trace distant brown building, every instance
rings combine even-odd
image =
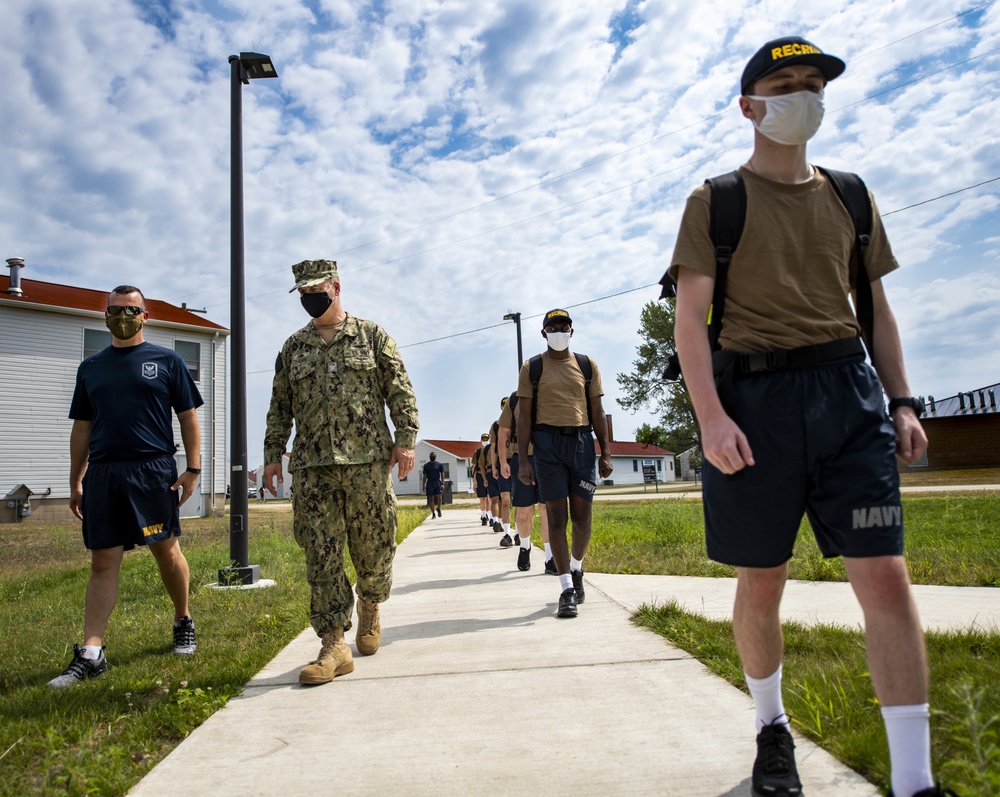
[[[1000,383],[939,400],[929,397],[926,402],[926,413],[922,422],[928,438],[928,450],[924,457],[909,468],[943,469],[960,468],[1000,467],[1000,410],[997,403],[997,394],[1000,390]]]

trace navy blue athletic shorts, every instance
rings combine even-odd
[[[881,386],[873,370],[859,356],[832,364],[748,375],[734,379],[733,419],[746,435],[756,464],[730,476],[703,462],[703,493],[708,557],[726,564],[749,567],[775,567],[789,560],[803,515],[807,515],[823,556],[868,557],[903,554],[903,525],[893,426],[884,408]]]
[[[539,503],[544,503],[536,477],[536,485],[527,485],[517,477],[519,466],[518,454],[514,454],[511,461],[511,477],[510,481],[512,485],[511,498],[511,504],[515,507],[529,507]],[[528,459],[534,470],[535,464],[534,456],[529,456]]]
[[[428,484],[425,491],[428,498],[434,495],[441,495],[443,490],[442,485],[439,481],[436,485]]]
[[[491,468],[487,468],[487,490],[489,498],[497,498],[500,494],[500,490],[498,480],[492,476]]]
[[[488,497],[488,492],[487,487],[482,478],[482,476],[477,473],[475,476],[475,490],[477,498],[484,498]]]
[[[596,456],[593,437],[589,430],[568,434],[546,429],[535,429],[532,434],[534,458],[534,470],[540,493],[548,501],[562,500],[568,498],[570,491],[591,502],[596,486]]]
[[[83,538],[87,549],[106,549],[121,546],[126,550],[156,543],[181,534],[178,504],[180,493],[169,489],[177,480],[176,462],[171,455],[148,460],[97,462],[89,463],[83,482],[83,496],[81,504]]]
[[[503,494],[505,492],[510,493],[512,489],[512,478],[504,478],[498,462],[498,475],[497,479],[499,492]],[[516,474],[511,473],[516,479]],[[512,463],[508,462],[509,466]]]

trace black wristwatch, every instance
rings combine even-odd
[[[186,467],[186,472],[198,475],[198,474],[202,473],[200,468],[196,468],[188,467],[187,469]]]
[[[912,397],[903,397],[890,399],[888,405],[888,409],[890,416],[898,407],[907,406],[914,410],[918,418],[922,417],[925,410],[925,406],[923,400],[919,398],[910,396]]]

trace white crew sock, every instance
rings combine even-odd
[[[761,679],[753,678],[744,672],[745,679],[754,701],[756,714],[755,721],[755,729],[758,735],[764,726],[774,724],[783,724],[788,727],[788,719],[784,711],[781,689],[782,669],[780,664],[778,669],[768,677]]]
[[[520,537],[520,547],[523,549],[530,549],[531,545],[530,536]]]
[[[571,555],[570,562],[570,571],[582,571],[582,559],[579,560],[574,558]]]
[[[511,528],[510,523],[504,523],[503,526],[504,532],[509,535],[511,530]]]
[[[929,704],[924,704],[882,707],[881,711],[887,734],[890,756],[892,790],[896,797],[910,797],[921,790],[934,787],[930,758]]]
[[[573,585],[572,578],[571,574],[567,573],[568,574],[560,574],[559,577],[560,578],[561,590],[565,591],[569,589],[573,589]]]
[[[87,645],[81,647],[82,657],[88,660],[95,661],[99,660],[102,652],[102,646],[98,645],[97,646]]]
[[[545,561],[552,559],[552,555],[551,548],[549,543],[544,543]]]

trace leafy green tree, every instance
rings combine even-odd
[[[689,394],[682,381],[673,382],[663,379],[662,374],[668,363],[668,359],[674,352],[675,299],[649,302],[642,309],[638,334],[642,341],[637,348],[638,359],[633,362],[633,372],[616,376],[624,395],[616,401],[623,408],[632,412],[645,408],[653,410],[660,417],[660,424],[654,427],[644,423],[637,432],[636,441],[651,443],[679,454],[695,446],[700,454],[700,435]]]

